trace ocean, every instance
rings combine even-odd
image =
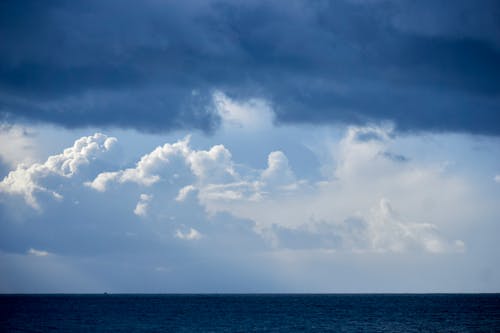
[[[500,294],[269,294],[159,295],[121,294],[91,295],[0,295],[0,331],[5,332],[155,332],[163,331],[182,332],[500,332]]]

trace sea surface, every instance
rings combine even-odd
[[[500,332],[500,294],[337,294],[325,295],[299,294],[169,295],[107,294],[103,295],[0,295],[0,331],[5,332],[148,332],[170,331],[175,332]]]

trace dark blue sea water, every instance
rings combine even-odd
[[[294,295],[6,295],[0,296],[0,329],[4,332],[31,331],[36,332],[93,332],[104,331],[115,332],[166,331],[189,332],[404,332],[500,332],[500,294],[482,294],[380,295],[359,294],[347,295]]]

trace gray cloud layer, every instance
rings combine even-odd
[[[273,103],[278,122],[318,123],[331,122],[357,123],[390,120],[401,130],[459,131],[500,135],[500,7],[497,1],[299,1],[141,1],[92,1],[78,2],[61,0],[41,2],[1,1],[0,9],[0,118],[10,121],[20,119],[50,122],[75,127],[90,125],[128,127],[149,131],[162,131],[181,128],[214,129],[220,120],[211,108],[213,91],[221,90],[234,97],[265,97]]]

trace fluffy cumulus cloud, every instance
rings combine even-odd
[[[40,208],[39,204],[36,197],[38,193],[47,193],[56,199],[62,199],[62,195],[55,190],[49,188],[43,185],[46,180],[52,177],[72,178],[83,166],[87,165],[104,153],[110,150],[116,141],[116,138],[107,136],[97,132],[96,134],[76,140],[73,146],[66,149],[60,154],[50,156],[44,163],[34,163],[30,165],[23,164],[19,164],[16,169],[10,172],[0,183],[0,190],[5,193],[10,194],[19,195],[23,197],[27,204],[36,209]]]
[[[296,178],[285,152],[275,151],[268,153],[267,168],[254,169],[233,161],[231,152],[222,145],[215,145],[206,150],[192,149],[189,138],[160,146],[144,156],[136,163],[135,167],[98,174],[88,185],[98,191],[105,191],[111,183],[119,184],[129,182],[137,184],[140,188],[172,186],[167,180],[173,176],[186,175],[185,181],[192,179],[192,183],[173,189],[178,193],[169,199],[181,204],[194,194],[208,215],[213,217],[221,213],[228,213],[237,218],[253,221],[255,232],[276,247],[324,247],[349,251],[402,252],[418,249],[432,253],[462,251],[466,248],[461,240],[452,241],[441,235],[438,226],[433,223],[432,215],[419,215],[431,219],[415,222],[410,221],[419,214],[411,214],[407,217],[398,215],[392,207],[392,199],[410,213],[420,209],[419,204],[435,200],[441,202],[443,208],[433,212],[435,216],[446,214],[446,209],[463,199],[465,189],[460,180],[447,176],[440,166],[421,166],[410,163],[408,158],[390,150],[393,139],[392,127],[369,126],[365,127],[350,127],[334,147],[329,147],[335,160],[324,167],[325,176],[318,180]],[[142,194],[134,211],[136,215],[145,217],[153,196]],[[430,185],[454,193],[447,201],[439,198],[440,194],[429,190]],[[302,233],[308,241],[294,242],[292,237]],[[191,231],[186,233],[177,232],[176,237],[190,240]],[[403,197],[408,197],[414,208],[408,206]]]
[[[110,183],[124,183],[129,182],[148,187],[158,182],[162,181],[162,177],[178,176],[178,168],[184,168],[195,177],[196,182],[180,188],[176,197],[176,201],[184,201],[191,192],[197,191],[201,200],[219,199],[225,201],[230,201],[242,199],[249,200],[260,200],[268,190],[285,190],[297,187],[295,178],[289,166],[286,156],[280,151],[270,152],[268,160],[268,167],[261,171],[255,170],[242,174],[238,173],[229,150],[222,145],[215,145],[207,150],[198,150],[192,149],[189,143],[189,136],[172,144],[168,143],[158,147],[150,153],[143,156],[134,168],[129,168],[121,170],[101,173],[97,175],[95,179],[85,184],[98,191],[105,191]],[[172,168],[170,161],[175,158],[180,164]]]
[[[310,239],[310,246],[324,246],[357,251],[404,251],[418,248],[430,252],[463,251],[463,245],[460,240],[456,242],[448,241],[440,235],[438,227],[429,221],[407,222],[408,218],[397,216],[385,196],[392,198],[415,216],[424,216],[418,213],[420,204],[434,200],[443,204],[442,210],[432,212],[437,216],[443,214],[455,204],[463,200],[464,186],[460,180],[448,177],[441,168],[433,166],[418,166],[395,159],[386,154],[390,145],[391,129],[379,127],[351,127],[334,149],[335,161],[329,168],[329,176],[315,183],[295,180],[285,155],[281,152],[274,152],[269,155],[268,166],[253,182],[212,185],[199,191],[200,202],[211,212],[228,212],[240,218],[250,219],[255,222],[255,231],[270,240],[277,246],[300,246],[289,240],[291,234],[305,233]],[[442,200],[439,193],[431,193],[429,186],[439,186],[442,191],[455,193],[449,204]],[[410,201],[414,208],[406,206]],[[424,217],[432,220],[431,214]],[[409,197],[408,201],[398,199]]]
[[[327,147],[333,159],[322,167],[324,175],[321,179],[298,179],[284,151],[273,151],[268,154],[266,168],[256,169],[234,162],[231,153],[224,145],[216,144],[206,150],[193,149],[189,136],[174,143],[167,143],[142,156],[134,167],[98,173],[93,180],[79,179],[80,187],[84,184],[99,192],[106,192],[110,187],[130,183],[137,185],[136,191],[151,187],[152,194],[139,193],[139,201],[131,209],[135,215],[145,219],[168,213],[157,206],[154,200],[169,200],[182,206],[193,195],[209,217],[216,218],[218,214],[228,213],[236,218],[252,221],[254,231],[274,247],[299,248],[321,247],[350,251],[401,252],[419,249],[432,253],[462,251],[466,248],[461,240],[449,241],[440,232],[435,222],[436,217],[443,216],[448,219],[454,215],[445,211],[464,199],[466,185],[458,179],[446,175],[442,166],[413,164],[406,156],[392,150],[393,130],[391,126],[369,126],[365,127],[349,127],[338,142]],[[27,204],[37,209],[41,208],[36,198],[39,193],[48,193],[56,199],[62,199],[62,195],[45,181],[51,177],[71,178],[84,166],[110,150],[117,139],[99,134],[79,139],[61,154],[50,156],[45,163],[21,164],[7,175],[0,184],[3,193],[23,196]],[[175,237],[186,240],[200,239],[200,232],[190,227],[187,232],[176,230]],[[430,214],[415,214],[428,201],[440,202],[440,208],[434,207]],[[441,193],[429,190],[431,185],[451,194],[446,200],[439,198]],[[400,205],[409,216],[400,215],[391,207]],[[166,198],[162,193],[166,187],[176,194]],[[302,233],[305,240],[296,241]],[[175,185],[168,179],[177,179]],[[413,222],[417,216],[423,220]],[[154,193],[160,193],[156,199]]]
[[[143,156],[139,162],[137,162],[136,167],[118,171],[101,173],[91,182],[86,184],[99,191],[105,191],[106,187],[109,182],[116,182],[120,183],[131,182],[137,183],[146,186],[152,185],[160,179],[159,175],[157,173],[161,168],[163,166],[169,163],[170,159],[177,156],[185,156],[188,152],[187,144],[190,138],[183,139],[173,144],[165,144],[164,146],[156,148],[153,152]]]
[[[274,151],[269,154],[268,159],[268,167],[262,173],[261,177],[263,181],[267,184],[278,184],[284,186],[294,184],[296,180],[292,170],[289,165],[288,159],[284,153],[280,151]]]
[[[201,182],[218,181],[222,181],[238,177],[232,166],[231,153],[222,145],[216,145],[207,150],[193,150],[189,145],[189,136],[184,139],[176,142],[172,144],[168,143],[158,147],[153,151],[145,155],[137,162],[135,167],[117,171],[111,172],[100,173],[92,182],[88,182],[87,185],[98,191],[105,191],[108,184],[113,182],[122,183],[130,182],[145,186],[150,186],[161,180],[161,175],[170,164],[172,160],[182,161]]]
[[[0,33],[2,40],[0,47],[0,118],[5,119],[44,121],[72,127],[88,125],[130,127],[149,132],[189,129],[214,130],[221,121],[246,128],[255,128],[267,123],[272,118],[247,115],[217,91],[223,91],[229,96],[250,98],[250,105],[258,106],[268,99],[275,108],[274,117],[278,123],[363,123],[385,120],[394,121],[397,129],[405,131],[457,131],[499,135],[498,122],[500,62],[499,4],[496,0],[455,1],[451,7],[446,1],[329,1],[283,0],[240,2],[223,0],[170,2],[147,0],[140,3],[115,1],[55,2],[41,6],[37,1],[20,2],[9,0],[0,4]]]
[[[169,136],[144,137],[122,132],[84,136],[58,154],[50,155],[45,162],[18,164],[1,182],[0,219],[0,255],[7,264],[8,276],[28,276],[20,270],[79,276],[90,287],[97,281],[116,281],[116,272],[132,271],[133,276],[146,276],[148,290],[155,292],[168,281],[171,291],[219,291],[220,285],[209,281],[247,281],[251,287],[262,277],[260,286],[283,285],[282,291],[299,290],[305,279],[318,287],[318,291],[331,290],[333,275],[340,292],[353,285],[350,276],[380,274],[380,282],[370,282],[384,290],[394,290],[392,282],[407,281],[403,286],[418,285],[419,271],[450,259],[445,265],[451,276],[458,266],[494,269],[479,249],[494,246],[495,238],[498,188],[487,175],[496,175],[498,159],[491,153],[495,148],[482,139],[462,141],[461,137],[400,135],[391,124],[311,129],[275,126],[269,129],[262,125],[245,129],[259,136],[240,134],[238,125],[228,123],[224,130],[209,137],[199,133],[176,133]],[[471,164],[454,156],[448,146],[464,148],[483,162],[481,172],[471,173]],[[388,265],[395,265],[392,272],[413,269],[411,276],[390,277],[379,272]],[[128,280],[116,290],[127,291],[144,288]],[[256,106],[249,102],[229,100],[246,112]],[[14,290],[18,282],[0,277],[5,290]],[[188,280],[201,270],[208,272],[211,280]],[[228,265],[237,278],[226,276]],[[110,283],[91,291],[110,289]],[[367,285],[362,278],[356,286]],[[116,159],[116,152],[126,155]],[[232,291],[249,291],[243,287]],[[144,153],[144,146],[153,147]],[[294,281],[300,286],[293,290]]]

